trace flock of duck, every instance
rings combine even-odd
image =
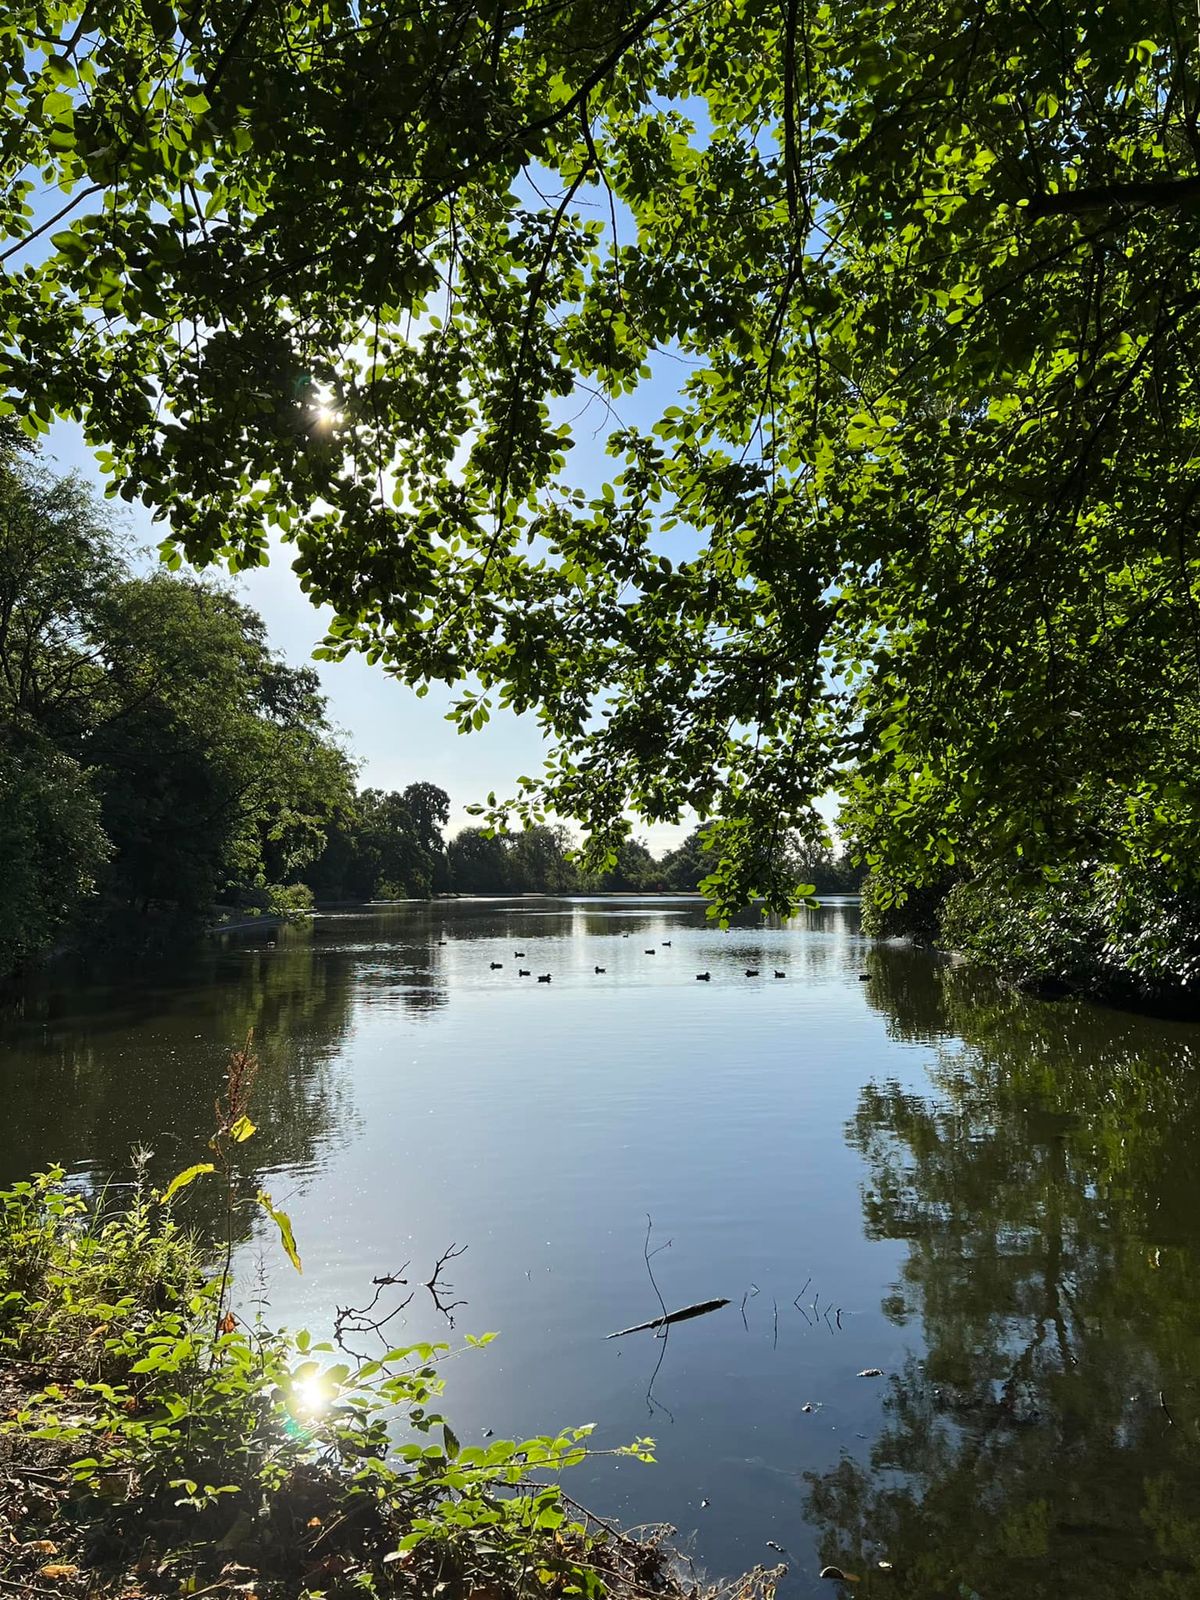
[[[711,982],[711,971],[706,971],[694,974],[696,981]],[[537,975],[536,982],[549,984],[552,980],[552,973]],[[760,969],[745,969],[745,977],[754,978],[761,976]],[[787,977],[786,971],[772,968],[773,979],[783,979]],[[532,969],[517,968],[518,977],[528,977],[533,975]],[[491,971],[503,970],[504,962],[491,961],[489,965]],[[514,951],[514,959],[520,960],[527,959],[526,951]],[[606,968],[596,964],[593,971],[597,975],[606,974]],[[653,956],[658,952],[654,946],[644,950],[645,955]],[[662,940],[660,948],[671,948],[672,940]],[[438,947],[446,947],[448,941],[438,940]],[[630,934],[626,933],[621,936],[627,939]]]

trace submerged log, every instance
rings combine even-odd
[[[730,1301],[726,1297],[693,1304],[657,1318],[616,1331],[606,1336],[607,1340],[639,1331],[644,1331],[666,1326],[706,1314],[728,1305]]]

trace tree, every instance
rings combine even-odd
[[[52,746],[29,740],[14,750],[0,740],[0,859],[6,864],[0,878],[0,977],[7,975],[43,949],[78,910],[95,896],[112,848],[101,825],[98,800],[80,766]]]
[[[835,780],[857,794],[873,824],[861,846],[901,892],[962,857],[979,864],[1127,858],[1125,798],[1179,877],[1194,833],[1198,636],[1193,350],[1200,314],[1192,206],[1199,195],[1197,40],[1167,3],[991,7],[983,0],[790,3],[762,0],[522,3],[469,13],[434,0],[418,22],[385,6],[64,0],[50,12],[20,0],[0,52],[13,180],[0,201],[7,251],[0,378],[27,428],[73,415],[108,453],[114,487],[170,521],[167,557],[241,565],[265,559],[268,521],[281,529],[312,598],[335,608],[326,654],[362,649],[408,683],[460,682],[459,726],[479,726],[493,702],[538,713],[558,746],[547,775],[521,786],[515,814],[581,819],[592,868],[611,871],[631,820],[676,821],[684,804],[718,823],[717,897],[790,893],[779,838]],[[615,428],[612,481],[595,492],[566,473],[576,392],[609,405],[669,368],[683,381],[655,426]]]
[[[572,856],[572,840],[566,827],[541,825],[508,834],[491,834],[483,828],[467,828],[460,831],[447,850],[447,865],[452,887],[458,893],[489,895],[534,893],[541,894],[560,894],[576,892],[580,886],[579,874]]]
[[[269,883],[291,882],[321,846],[326,818],[350,792],[348,762],[331,737],[314,672],[293,668],[269,650],[261,619],[224,590],[191,578],[131,575],[118,540],[77,482],[54,479],[9,454],[0,456],[0,820],[10,870],[0,913],[0,972],[49,944],[74,921],[122,911],[193,920],[209,913],[218,897],[259,897]]]
[[[457,893],[499,895],[510,891],[508,854],[503,840],[480,827],[470,827],[460,831],[451,842],[447,852],[451,882]]]
[[[83,734],[104,795],[105,826],[117,849],[112,888],[117,897],[135,907],[170,906],[194,917],[231,890],[294,881],[323,844],[325,820],[349,790],[346,757],[330,742],[323,701],[311,670],[292,668],[269,653],[260,618],[225,592],[195,583],[161,575],[115,583],[96,617],[106,705]]]
[[[367,788],[343,808],[325,843],[324,851],[305,876],[319,898],[365,900],[376,898],[426,897],[442,886],[447,873],[441,829],[449,815],[449,796],[434,784],[418,781],[401,792]]]

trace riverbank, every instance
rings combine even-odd
[[[443,1595],[449,1600],[543,1596],[693,1597],[701,1591],[670,1549],[665,1527],[630,1535],[591,1515],[557,1485],[558,1474],[588,1457],[588,1429],[464,1448],[437,1407],[443,1384],[434,1364],[489,1340],[467,1338],[460,1350],[425,1344],[389,1350],[380,1325],[357,1321],[354,1340],[376,1333],[380,1347],[373,1356],[353,1352],[340,1319],[327,1342],[243,1322],[230,1308],[227,1272],[210,1273],[196,1243],[175,1219],[175,1206],[193,1182],[213,1178],[213,1163],[201,1163],[155,1191],[138,1168],[126,1201],[84,1197],[55,1169],[0,1193],[0,1538],[5,1553],[0,1593],[141,1597],[218,1595],[294,1600],[372,1595]],[[219,1173],[250,1125],[243,1113],[219,1127],[213,1148]],[[738,1582],[738,1596],[769,1600],[780,1571],[763,1569]],[[289,1222],[260,1195],[296,1263]],[[651,1461],[652,1440],[639,1440],[614,1453]],[[226,1110],[237,1110],[234,1075]]]
[[[1023,992],[1051,1000],[1071,996],[1178,1020],[1200,1018],[1200,899],[1165,873],[1131,875],[1108,866],[1017,879],[994,872],[971,878],[951,878],[900,893],[903,887],[882,878],[869,879],[863,889],[863,931],[873,938],[901,937],[985,968]]]

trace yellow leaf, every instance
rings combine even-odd
[[[229,1131],[235,1142],[242,1143],[249,1139],[256,1131],[256,1126],[247,1116],[242,1115],[234,1122]]]
[[[258,1201],[277,1226],[283,1247],[290,1261],[298,1273],[303,1272],[290,1219],[286,1213],[274,1207],[271,1197],[264,1191],[258,1193]]]

